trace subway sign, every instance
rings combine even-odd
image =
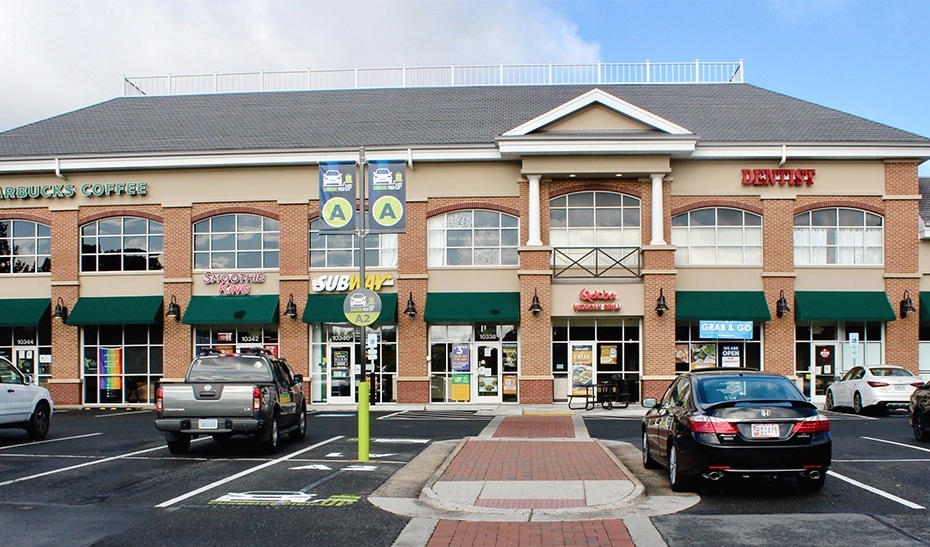
[[[74,198],[78,193],[89,198],[124,195],[129,196],[142,196],[147,194],[147,182],[116,182],[112,183],[90,183],[79,185],[69,184],[0,186],[0,199],[9,200],[47,199]]]

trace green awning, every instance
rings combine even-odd
[[[768,321],[772,319],[767,305],[764,292],[758,291],[676,291],[674,307],[676,320],[694,320]]]
[[[343,323],[347,322],[344,309],[345,294],[310,294],[301,320],[306,323]],[[382,311],[375,324],[390,323],[397,323],[397,293],[392,293],[379,294],[382,304]]]
[[[919,303],[919,307],[920,321],[930,321],[930,306],[927,305],[930,304],[930,292],[920,292]]]
[[[66,324],[74,326],[95,325],[153,324],[162,321],[160,311],[162,307],[163,299],[162,295],[152,296],[87,297],[80,297],[67,317]]]
[[[429,292],[427,296],[424,315],[424,321],[431,322],[466,323],[477,322],[490,322],[515,323],[520,321],[520,292],[463,292],[447,293]]]
[[[0,299],[0,327],[34,326],[38,325],[42,317],[50,309],[50,298],[38,298],[34,299]]]
[[[818,321],[892,321],[897,318],[885,292],[877,291],[873,292],[865,291],[797,291],[795,295],[795,318],[797,322]]]
[[[255,295],[253,296],[193,296],[187,308],[184,312],[182,322],[191,325],[222,324],[269,324],[277,322],[278,314],[278,295]]]

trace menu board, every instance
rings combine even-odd
[[[571,395],[580,396],[585,396],[587,389],[583,386],[591,382],[593,375],[592,369],[593,361],[593,348],[591,344],[585,345],[573,345],[571,353],[572,362],[571,375]]]

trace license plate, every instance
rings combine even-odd
[[[767,423],[763,424],[751,424],[751,432],[752,438],[779,438],[780,433],[778,424],[772,424]]]
[[[896,384],[894,389],[898,391],[904,391],[909,387],[911,387],[909,385],[899,384],[897,386]]]
[[[198,426],[199,429],[218,429],[218,423],[217,419],[199,419]]]

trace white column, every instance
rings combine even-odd
[[[664,218],[663,195],[663,174],[652,174],[652,234],[651,245],[665,245],[664,234]]]
[[[539,187],[540,175],[528,175],[529,184],[528,201],[528,233],[527,246],[542,246],[540,230],[540,194]]]

